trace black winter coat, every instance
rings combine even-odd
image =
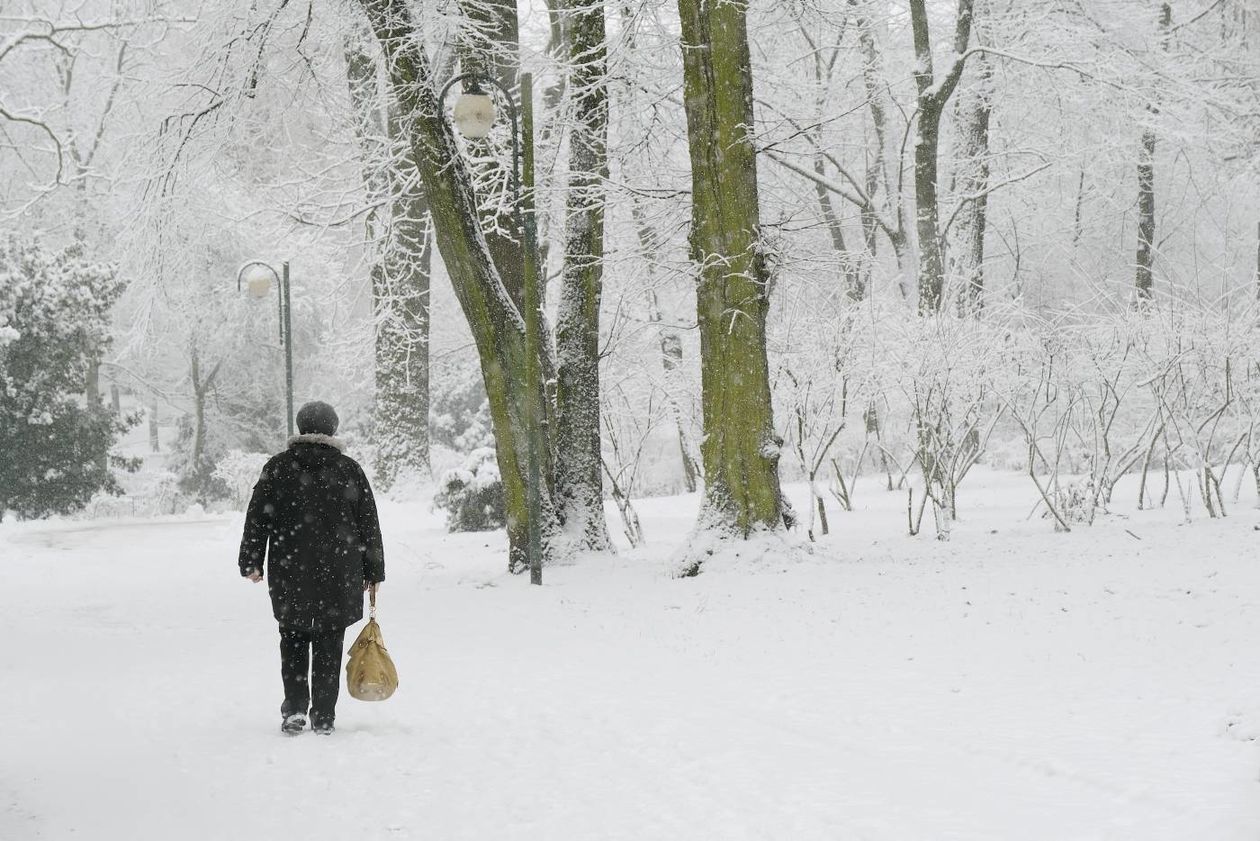
[[[383,548],[376,507],[368,480],[359,464],[341,452],[342,442],[329,436],[306,434],[291,438],[288,449],[268,460],[254,489],[247,514],[239,558],[241,575],[264,570],[264,557],[268,555],[265,569],[275,617],[282,626],[321,630],[342,629],[359,621],[363,615],[363,583],[384,581]]]

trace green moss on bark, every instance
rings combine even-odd
[[[701,447],[706,479],[705,511],[701,514],[703,526],[731,529],[745,536],[754,530],[783,528],[783,507],[778,474],[778,446],[774,432],[766,350],[766,323],[769,277],[761,247],[756,152],[747,128],[753,124],[751,63],[746,30],[747,2],[706,3],[699,0],[679,0],[684,67],[685,97],[693,184],[692,255],[698,268],[697,311],[701,342],[702,398],[705,439]]]

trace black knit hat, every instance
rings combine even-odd
[[[329,436],[335,435],[340,420],[332,406],[321,401],[311,401],[302,406],[298,412],[296,418],[297,427],[300,434],[321,434]]]

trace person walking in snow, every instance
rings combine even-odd
[[[286,450],[268,460],[251,495],[239,555],[240,575],[256,583],[262,581],[265,572],[275,618],[279,623],[282,682],[284,687],[281,731],[294,736],[305,729],[309,709],[312,732],[333,733],[346,628],[362,619],[364,592],[375,589],[385,579],[383,547],[377,512],[369,481],[359,464],[342,452],[344,445],[335,436],[339,420],[331,405],[317,401],[305,404],[296,415],[299,434],[290,439]]]

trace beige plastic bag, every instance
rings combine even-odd
[[[371,592],[370,620],[350,648],[346,670],[348,690],[352,697],[365,701],[381,701],[389,698],[398,687],[398,677],[395,665],[389,655],[376,619],[375,592]]]

